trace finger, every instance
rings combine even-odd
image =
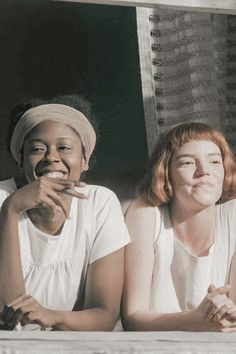
[[[216,321],[217,322],[221,320],[227,313],[230,308],[234,307],[233,303],[231,302],[229,303],[227,303],[220,308],[212,317],[212,321]]]
[[[208,291],[206,292],[210,293],[215,290],[216,290],[216,288],[214,284],[212,284],[208,287]]]
[[[227,328],[221,328],[221,330],[220,331],[225,333],[230,332],[235,332],[236,331],[236,327],[229,327]]]
[[[12,319],[14,315],[14,311],[15,312],[11,307],[9,307],[6,312],[5,315],[4,319],[4,323],[7,325],[10,325],[11,326],[13,322]]]
[[[67,187],[65,188],[60,192],[71,196],[72,196],[76,197],[80,199],[86,199],[89,197],[83,193],[76,191],[74,189]]]
[[[4,321],[5,318],[7,314],[8,310],[8,306],[6,305],[5,305],[0,315],[0,318]]]
[[[221,295],[226,294],[228,293],[230,289],[230,285],[224,285],[226,286],[216,288],[216,289],[209,293],[208,293],[207,297],[210,301],[215,295]]]
[[[59,190],[65,188],[72,188],[76,186],[77,187],[83,188],[87,186],[87,184],[86,183],[81,181],[77,181],[61,179],[53,179],[51,178],[55,184],[56,188],[59,188]]]
[[[233,307],[229,310],[227,312],[226,317],[230,322],[231,320],[231,322],[236,320],[236,306]]]
[[[232,303],[225,294],[223,295],[219,295],[217,294],[215,295],[209,299],[208,300],[208,305],[206,311],[208,313],[207,317],[208,319],[212,319],[215,314],[224,306],[229,302],[232,306]]]
[[[24,326],[30,323],[33,323],[33,321],[31,321],[28,317],[29,313],[27,313],[23,315],[20,321],[21,325]]]
[[[84,188],[85,187],[88,185],[84,182],[80,181],[77,182],[75,182],[75,186]]]
[[[50,194],[50,196],[52,199],[54,203],[54,207],[52,204],[53,211],[55,216],[57,211],[59,210],[58,207],[62,210],[65,215],[65,216],[68,220],[69,216],[69,212],[66,205],[61,197],[58,193],[52,193],[54,194]]]
[[[24,314],[22,310],[20,309],[22,308],[18,308],[14,313],[11,319],[11,323],[9,323],[15,326],[18,322],[20,322],[20,321]]]
[[[74,185],[78,182],[66,179],[59,178],[45,177],[43,177],[50,181],[51,184],[57,186],[55,187],[60,188],[67,187],[65,186],[71,187],[76,186]]]
[[[65,216],[68,220],[69,216],[69,213],[66,206],[56,192],[49,192],[47,196],[45,196],[43,201],[42,201],[37,205],[38,207],[47,208],[51,209],[51,214],[52,220],[54,220],[57,213],[57,212],[62,210],[65,215]]]
[[[235,313],[236,315],[236,306],[233,302],[233,306],[227,311],[227,314],[231,315],[231,314]]]
[[[218,322],[222,328],[231,328],[236,326],[236,321],[233,322],[229,321],[225,318],[222,319]]]
[[[29,297],[29,295],[23,294],[18,297],[14,299],[14,300],[7,304],[7,306],[8,308],[13,306],[18,303]]]

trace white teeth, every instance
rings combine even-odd
[[[63,173],[58,171],[54,171],[56,172],[48,172],[44,173],[44,176],[52,178],[61,178],[63,177]]]

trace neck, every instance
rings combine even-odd
[[[61,231],[63,226],[66,219],[64,213],[62,212],[57,212],[53,216],[49,209],[45,208],[36,208],[27,211],[28,216],[34,225],[40,230],[51,235],[56,235],[60,234]]]
[[[176,237],[189,251],[191,253],[197,256],[202,256],[207,255],[210,247],[214,241],[214,235],[215,213],[215,204],[203,209],[195,210],[191,210],[187,208],[180,208],[173,202],[170,206],[170,212],[173,229]]]

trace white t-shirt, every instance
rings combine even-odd
[[[156,209],[156,226],[153,244],[155,256],[155,262],[152,280],[151,293],[150,309],[156,312],[169,313],[174,312],[191,310],[197,307],[206,295],[209,285],[213,284],[218,287],[229,284],[230,280],[235,273],[235,266],[231,267],[232,261],[235,257],[236,239],[236,201],[235,199],[216,206],[216,223],[214,233],[214,243],[211,247],[207,256],[199,257],[192,255],[188,251],[174,236],[173,229],[171,223],[168,206],[163,206]]]
[[[104,187],[92,185],[88,185],[82,188],[77,188],[77,190],[87,195],[88,199],[81,199],[74,197],[71,205],[70,218],[65,221],[63,228],[60,234],[55,236],[47,234],[37,229],[30,220],[26,213],[21,215],[19,223],[19,234],[23,275],[25,280],[26,292],[34,297],[44,306],[51,309],[64,310],[72,310],[77,299],[82,297],[88,265],[128,244],[130,240],[121,209],[120,204],[115,194],[110,190]],[[7,196],[8,196],[16,190],[14,179],[3,181],[0,182],[0,206]]]

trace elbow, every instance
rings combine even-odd
[[[98,328],[97,330],[104,331],[113,331],[114,328],[119,319],[119,311],[112,311],[106,308],[103,307],[99,309],[102,312],[101,321],[99,321]]]
[[[137,315],[135,311],[134,313],[126,314],[122,313],[121,316],[121,320],[124,331],[143,331],[145,330],[142,325],[142,324],[139,320]]]

